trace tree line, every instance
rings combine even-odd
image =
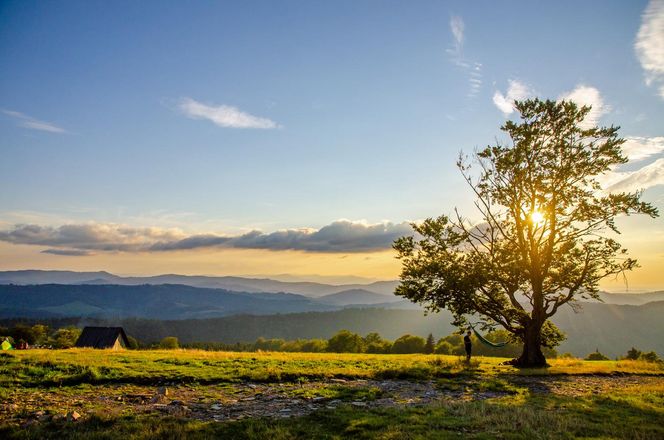
[[[465,355],[463,336],[455,333],[436,340],[431,333],[425,338],[416,335],[406,334],[393,341],[383,338],[378,332],[371,332],[364,336],[344,329],[339,331],[328,339],[303,339],[287,340],[279,338],[266,338],[260,337],[252,343],[197,342],[180,344],[176,337],[165,337],[157,344],[144,345],[145,348],[159,348],[166,349],[181,348],[226,351],[244,351],[248,352],[265,351],[281,352],[336,353],[397,354],[430,354]],[[499,348],[489,347],[483,344],[473,335],[471,339],[473,343],[473,354],[480,356],[508,357],[520,352],[521,348],[518,344],[509,344]],[[487,334],[486,339],[496,343],[508,337],[507,332],[499,330]],[[547,354],[551,357],[556,357],[557,353],[552,348]]]

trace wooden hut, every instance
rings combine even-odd
[[[125,349],[129,345],[127,337],[122,327],[85,327],[82,332],[75,345],[77,347],[89,347],[101,349],[109,349],[118,350]]]

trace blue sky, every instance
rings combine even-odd
[[[634,150],[647,157],[621,171],[634,172],[661,159],[664,151],[664,67],[660,66],[662,1],[568,2],[408,2],[366,1],[330,2],[281,1],[249,2],[53,2],[7,1],[0,3],[0,110],[0,225],[6,230],[25,223],[54,227],[69,224],[107,224],[151,228],[175,228],[193,233],[237,234],[256,229],[269,233],[286,228],[321,228],[342,218],[372,226],[387,219],[395,224],[448,212],[455,206],[470,210],[470,196],[453,163],[461,149],[467,152],[500,139],[499,126],[510,116],[508,100],[530,96],[557,98],[572,93],[597,105],[599,123],[620,125],[622,135],[636,139]],[[664,208],[661,165],[647,184],[646,199]],[[639,31],[650,22],[651,29],[641,50]],[[43,264],[66,266],[76,259],[63,257]],[[650,230],[662,236],[661,220]],[[244,272],[264,273],[266,268],[255,267]]]

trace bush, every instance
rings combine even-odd
[[[178,349],[179,347],[179,342],[177,337],[175,337],[169,336],[171,337],[166,337],[161,340],[159,344],[159,348],[164,349]]]
[[[346,330],[342,330],[328,340],[327,352],[346,353],[362,353],[364,350],[364,339],[359,335]]]
[[[637,360],[641,357],[642,353],[641,351],[633,347],[627,352],[627,353],[624,358],[628,360]]]
[[[451,343],[443,339],[441,339],[436,345],[434,351],[434,353],[447,355],[452,354],[454,348]]]
[[[375,354],[386,354],[391,353],[392,349],[392,342],[385,340],[379,342],[372,342],[367,345],[366,349],[366,353]]]
[[[424,338],[407,334],[397,339],[394,343],[392,348],[392,352],[398,354],[423,353],[426,344]]]
[[[49,341],[51,345],[55,348],[70,348],[74,346],[80,335],[82,330],[78,328],[74,327],[68,327],[66,328],[61,328],[56,331],[53,336]]]
[[[643,353],[640,354],[639,359],[643,360],[647,362],[659,362],[660,360],[656,352],[652,351],[651,352]]]
[[[138,349],[139,347],[139,343],[137,339],[129,335],[127,335],[128,346],[126,347],[129,349]]]
[[[597,349],[596,352],[590,353],[585,359],[585,360],[590,361],[600,361],[609,360],[609,358],[602,354],[601,354]]]

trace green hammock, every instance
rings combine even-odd
[[[510,342],[493,342],[488,340],[481,335],[475,328],[473,324],[469,324],[478,339],[484,344],[493,348],[500,348],[506,346]]]

